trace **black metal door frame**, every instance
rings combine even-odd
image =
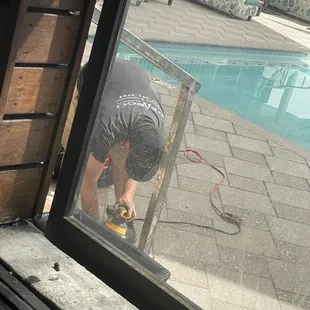
[[[59,248],[65,252],[133,304],[142,309],[200,309],[199,307],[163,282],[154,278],[148,270],[123,254],[121,250],[107,240],[102,239],[89,228],[70,215],[75,201],[76,189],[80,184],[80,177],[84,172],[84,162],[87,155],[88,146],[98,110],[105,83],[108,77],[110,66],[114,61],[116,52],[130,0],[105,0],[103,6],[85,77],[69,140],[63,165],[49,218],[45,232],[46,237]]]

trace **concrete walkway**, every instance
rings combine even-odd
[[[142,3],[141,7],[137,7],[133,4],[131,5],[125,27],[133,32],[144,40],[191,43],[192,44],[200,44],[264,49],[305,52],[310,52],[310,36],[309,23],[299,21],[293,18],[279,14],[280,13],[268,14],[262,13],[261,16],[253,18],[251,22],[241,20],[222,14],[210,9],[206,6],[190,0],[175,0],[170,8],[167,4],[166,0],[150,0],[150,3]]]

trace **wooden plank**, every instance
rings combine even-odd
[[[28,5],[32,7],[47,8],[59,9],[75,11],[80,11],[82,10],[84,1],[82,0],[28,0]]]
[[[37,214],[42,212],[44,208],[46,198],[49,188],[58,153],[60,148],[62,135],[63,133],[70,105],[77,78],[79,71],[82,58],[85,46],[88,36],[88,31],[90,26],[93,13],[96,1],[94,0],[85,0],[85,9],[81,13],[81,17],[82,21],[79,36],[73,61],[74,61],[74,64],[68,85],[67,92],[64,98],[64,104],[60,113],[59,114],[59,123],[57,128],[51,146],[48,161],[48,165],[45,166],[45,168],[42,185],[40,191],[35,209],[33,214]]]
[[[8,14],[7,19],[5,23],[5,27],[1,28],[3,33],[1,45],[0,60],[0,123],[2,120],[4,111],[9,87],[13,70],[15,64],[15,60],[20,41],[19,39],[21,31],[23,24],[23,20],[26,13],[27,5],[26,0],[14,1],[6,2],[10,4],[7,12]]]
[[[37,195],[41,180],[43,169],[42,165],[39,167],[31,168],[27,169],[15,170],[0,171],[0,223],[5,223],[12,222],[20,218],[27,218],[31,216]]]
[[[12,77],[8,96],[4,114],[17,114],[40,113],[56,113],[58,110],[62,96],[65,81],[67,73],[67,69],[51,68],[15,68]]]
[[[1,4],[0,2],[0,29],[6,29],[7,17],[8,19],[9,11],[9,6],[4,4]],[[2,65],[1,64],[3,60],[5,57],[3,48],[0,48],[0,91],[2,87],[1,86],[3,80],[3,76],[5,71]],[[0,34],[0,45],[1,47],[5,45],[5,31],[1,31]]]
[[[67,64],[71,61],[74,46],[77,37],[77,33],[80,21],[80,17],[76,15],[69,16],[35,13],[27,13],[24,20],[23,29],[21,34],[20,47],[17,54],[16,62],[25,63],[36,63],[59,64]]]
[[[46,118],[44,119],[20,120],[5,120],[0,125],[0,166],[7,166],[19,164],[25,164],[43,162],[47,159],[48,151],[55,122],[55,118]]]

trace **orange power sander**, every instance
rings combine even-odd
[[[121,206],[114,210],[112,206],[107,206],[107,211],[108,219],[105,223],[106,226],[113,232],[122,238],[126,238],[127,227],[127,223],[126,223],[128,219],[127,215],[127,211],[126,208]]]

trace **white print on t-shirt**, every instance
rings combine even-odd
[[[127,106],[139,106],[144,108],[148,110],[150,110],[150,109],[156,113],[162,116],[164,116],[160,106],[155,100],[153,100],[146,96],[134,94],[126,94],[128,95],[123,95],[119,97],[116,101],[117,108],[123,108]]]

